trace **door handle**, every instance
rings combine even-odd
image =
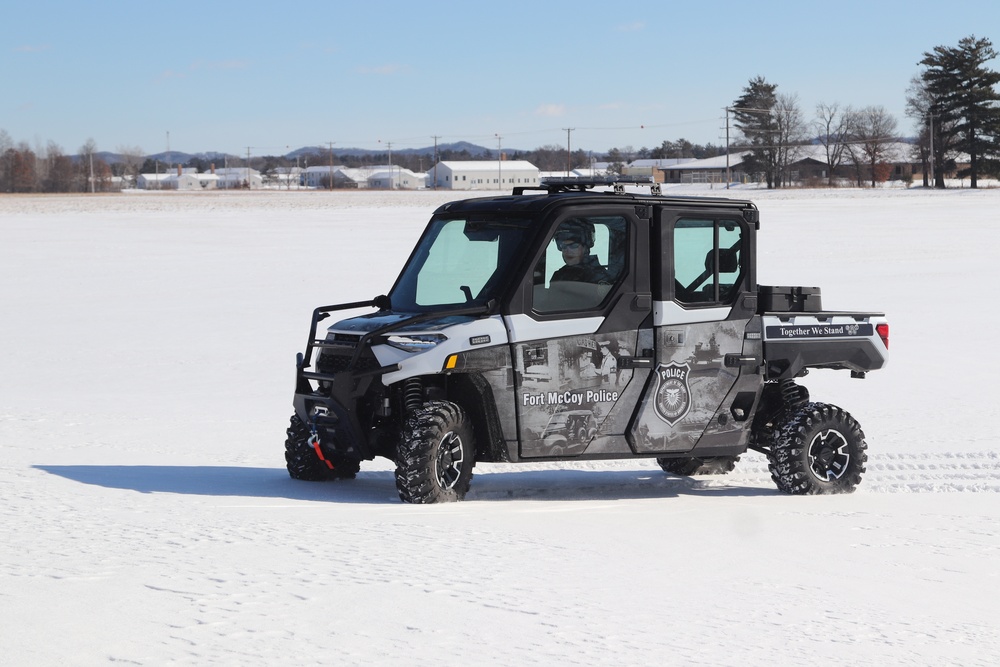
[[[745,355],[730,353],[725,355],[724,360],[724,366],[732,368],[744,368],[756,370],[760,365],[763,359],[750,355]]]
[[[645,293],[640,294],[636,294],[631,305],[633,311],[642,312],[649,311],[652,307],[652,299],[651,294]]]

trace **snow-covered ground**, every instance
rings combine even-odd
[[[748,454],[730,476],[689,480],[665,476],[652,461],[479,466],[466,502],[436,507],[399,503],[388,461],[368,463],[355,481],[316,485],[289,480],[283,465],[284,428],[290,415],[294,356],[304,345],[311,308],[386,292],[431,211],[456,193],[228,193],[0,198],[0,664],[465,665],[836,664],[994,665],[1000,652],[1000,443],[997,438],[1000,310],[994,305],[1000,252],[1000,191],[913,190],[730,191],[755,200],[761,209],[759,277],[764,284],[819,285],[826,308],[886,310],[891,320],[891,365],[861,382],[841,373],[813,373],[804,381],[817,399],[842,405],[859,419],[870,443],[869,473],[855,495],[794,498],[777,494],[760,456]],[[674,189],[677,193],[727,194],[719,191]]]

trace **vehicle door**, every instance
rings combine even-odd
[[[520,458],[556,457],[630,452],[624,436],[653,365],[652,300],[650,291],[648,250],[651,206],[575,206],[557,213],[548,221],[546,234],[521,287],[519,301],[512,304],[506,321],[512,346]]]
[[[654,267],[654,309],[655,369],[628,436],[637,453],[675,452],[745,443],[748,420],[762,380],[758,366],[762,359],[757,306],[754,258],[755,222],[746,221],[740,209],[680,210],[664,207],[656,212],[655,241],[659,244],[658,265]]]

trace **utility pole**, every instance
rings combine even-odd
[[[727,105],[725,108],[725,129],[726,151],[726,190],[730,189],[730,185],[731,181],[730,172],[729,133],[729,113],[730,109]]]
[[[933,121],[934,115],[931,113],[928,114],[929,126],[930,158],[930,176],[931,188],[936,187],[935,176],[935,165],[934,142],[934,130]]]
[[[393,173],[392,156],[391,149],[392,143],[387,141],[386,143],[388,151],[389,170],[390,174],[389,188],[390,190],[394,189],[393,177]]]
[[[336,142],[329,141],[328,144],[329,145],[330,161],[329,178],[331,192],[334,187],[334,156],[332,147]]]
[[[498,189],[502,189],[502,152],[501,145],[502,137],[497,133],[496,135],[498,143]]]
[[[569,177],[571,169],[571,164],[572,160],[571,155],[571,132],[576,128],[563,128],[567,134],[567,167],[566,176]]]
[[[433,138],[434,142],[434,163],[432,179],[432,188],[435,189],[437,188],[437,180],[436,175],[437,165],[439,161],[438,156],[438,152],[437,143],[440,136],[434,134]]]
[[[247,149],[246,172],[245,182],[247,189],[250,189],[250,176],[249,172],[250,168],[250,148],[248,145]]]

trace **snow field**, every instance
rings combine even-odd
[[[821,285],[826,309],[885,310],[892,324],[890,366],[859,382],[842,373],[813,373],[804,380],[814,399],[841,405],[859,419],[869,441],[869,470],[857,494],[799,499],[776,493],[762,457],[748,453],[730,476],[690,479],[665,476],[652,461],[479,466],[466,503],[427,507],[399,504],[389,461],[367,463],[355,481],[320,484],[293,482],[283,469],[282,444],[291,402],[294,356],[304,345],[311,308],[385,293],[433,209],[457,193],[135,193],[112,197],[0,197],[0,493],[0,662],[7,664],[406,664],[410,665],[797,664],[827,660],[859,665],[992,664],[999,649],[1000,447],[988,424],[995,423],[998,363],[990,351],[1000,319],[989,295],[1000,250],[999,191],[738,191],[728,195],[753,198],[761,209],[758,274],[762,284]]]

